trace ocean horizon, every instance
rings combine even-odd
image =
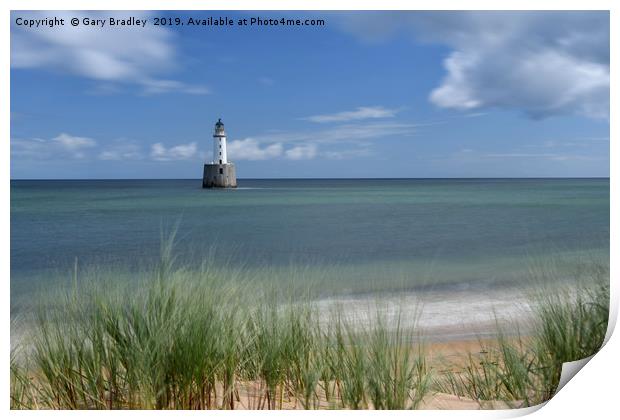
[[[517,180],[521,179],[525,180],[546,179],[610,179],[610,177],[597,176],[581,177],[577,176],[539,177],[533,176],[531,177],[265,177],[267,178],[259,177],[237,178],[242,181],[246,180],[250,181],[259,180],[376,180],[470,180]],[[113,181],[150,180],[155,181],[164,180],[201,181],[201,178],[43,178],[11,178],[11,181]]]

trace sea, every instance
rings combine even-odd
[[[335,302],[362,313],[369,303],[422,302],[422,322],[427,328],[445,336],[463,333],[463,325],[484,325],[489,315],[504,311],[508,317],[520,314],[515,304],[532,280],[553,281],[560,285],[588,271],[592,264],[609,264],[610,191],[608,178],[582,179],[239,179],[237,189],[202,189],[200,180],[11,180],[10,237],[11,313],[14,318],[27,309],[33,297],[74,279],[75,272],[94,267],[110,267],[130,274],[154,266],[160,257],[162,243],[174,237],[175,263],[194,267],[205,263],[270,274],[272,280],[318,284],[317,304],[326,305]]]

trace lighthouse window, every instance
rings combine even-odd
[[[222,152],[219,152],[220,157],[222,154]]]
[[[223,168],[219,168],[219,174],[223,174]]]

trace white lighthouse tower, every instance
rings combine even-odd
[[[213,136],[213,163],[223,164],[227,164],[226,137],[224,126],[220,117],[215,125],[215,130]]]
[[[226,134],[224,126],[221,118],[216,122],[213,137],[213,161],[204,165],[203,180],[203,188],[234,188],[237,186],[235,165],[232,163],[228,162],[227,156],[226,139]]]

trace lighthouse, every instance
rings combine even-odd
[[[204,163],[203,180],[203,188],[233,188],[237,187],[235,164],[229,162],[227,157],[226,136],[224,125],[221,118],[216,122],[213,137],[213,160],[209,163]]]

